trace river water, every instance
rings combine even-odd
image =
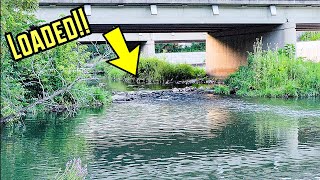
[[[320,179],[320,99],[293,100],[221,97],[205,94],[184,94],[177,97],[145,99],[122,103],[114,103],[107,107],[99,109],[81,111],[76,117],[65,119],[51,115],[28,118],[22,123],[9,127],[3,128],[1,134],[1,179],[42,179],[53,178],[59,170],[64,168],[67,161],[80,157],[84,163],[88,165],[88,179],[244,179]]]

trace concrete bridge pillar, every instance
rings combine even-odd
[[[296,45],[297,36],[296,29],[296,24],[291,22],[287,22],[287,23],[280,25],[272,29],[272,31],[262,34],[264,46],[264,49],[267,49],[268,47],[273,49],[278,48],[282,48],[287,44],[292,44]]]
[[[151,40],[148,40],[148,41],[142,44],[141,45],[141,56],[144,57],[154,57],[155,55],[155,41]]]
[[[295,23],[284,23],[286,24],[275,26],[271,26],[252,28],[247,28],[231,30],[226,32],[212,33],[207,35],[206,42],[206,70],[207,74],[212,76],[224,78],[235,72],[239,67],[247,63],[247,57],[248,51],[253,51],[253,45],[257,39],[262,37],[263,41],[263,48],[267,49],[268,47],[273,49],[277,47],[280,48],[284,47],[287,44],[296,44],[296,27]]]
[[[246,42],[245,38],[240,36],[220,37],[215,37],[208,33],[206,40],[206,71],[208,75],[218,77],[225,77],[236,71],[238,67],[246,63],[246,52],[245,48],[240,44]]]

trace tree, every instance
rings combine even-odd
[[[86,51],[87,46],[80,45],[75,42],[68,43],[63,45],[16,62],[12,60],[4,35],[5,32],[11,32],[13,36],[30,28],[30,26],[38,26],[41,21],[37,20],[33,14],[38,6],[38,2],[34,0],[17,0],[12,2],[8,0],[2,0],[1,3],[1,58],[1,121],[8,120],[8,117],[18,117],[27,111],[36,110],[36,108],[41,108],[44,110],[56,109],[54,110],[73,110],[78,107],[101,104],[106,100],[102,90],[97,87],[91,87],[87,85],[85,80],[92,78],[89,74],[85,74],[83,70],[85,66],[85,61],[89,58],[90,53]]]

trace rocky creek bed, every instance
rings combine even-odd
[[[213,90],[209,88],[199,87],[201,88],[191,87],[186,87],[182,88],[177,88],[161,90],[142,90],[138,91],[118,92],[113,92],[112,101],[113,102],[124,102],[138,100],[146,99],[161,100],[166,100],[183,98],[187,96],[193,95],[208,94],[213,94]]]

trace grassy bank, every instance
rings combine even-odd
[[[225,85],[219,85],[214,88],[215,93],[220,94],[228,94],[233,93],[242,96],[280,97],[303,97],[320,96],[320,63],[316,63],[299,58],[295,58],[293,46],[286,46],[286,48],[278,51],[272,51],[270,50],[266,51],[262,50],[262,42],[257,42],[254,46],[254,52],[249,54],[247,66],[240,67],[238,71],[225,80]]]
[[[138,78],[136,79],[129,75],[129,74],[122,71],[104,62],[100,63],[97,67],[97,70],[104,71],[106,76],[112,80],[119,80],[127,82],[135,82],[133,81],[152,83],[163,83],[169,81],[178,81],[197,78],[202,78],[206,76],[205,70],[201,68],[192,66],[187,64],[171,64],[163,60],[155,58],[142,58],[139,60],[138,71]]]

